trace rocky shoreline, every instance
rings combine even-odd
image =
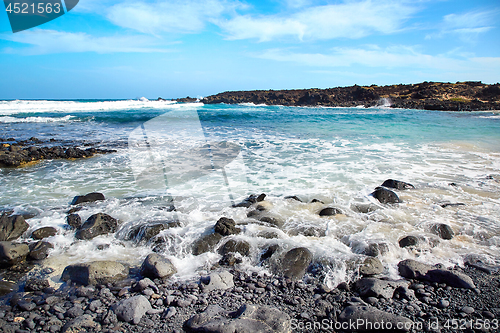
[[[451,111],[473,111],[500,110],[500,84],[487,85],[480,82],[462,82],[452,83],[425,82],[417,84],[403,84],[387,86],[359,86],[341,87],[326,89],[272,90],[241,91],[225,92],[203,98],[201,102],[208,104],[214,104],[223,103],[230,104],[249,103],[271,105],[298,106],[352,107],[362,106],[369,107],[383,106],[395,108],[417,109]]]
[[[103,154],[115,152],[115,150],[103,149],[92,147],[84,149],[75,146],[69,147],[63,147],[56,145],[56,141],[44,142],[34,137],[27,140],[18,141],[13,138],[5,139],[0,138],[0,167],[20,167],[36,163],[42,160],[65,159],[77,159],[93,157],[97,154]]]
[[[446,268],[442,265],[433,266],[417,260],[403,260],[396,266],[401,279],[391,280],[384,276],[385,267],[377,257],[386,250],[382,244],[372,244],[365,249],[363,260],[353,265],[357,278],[349,283],[344,282],[334,287],[324,284],[325,273],[320,263],[314,261],[312,253],[306,247],[282,248],[279,241],[261,249],[259,263],[273,273],[249,273],[237,268],[241,258],[248,255],[249,245],[246,241],[232,237],[241,233],[241,226],[231,218],[221,217],[206,234],[193,244],[193,254],[198,255],[210,251],[217,251],[222,259],[208,271],[200,272],[200,278],[187,281],[172,279],[177,270],[170,260],[161,254],[162,243],[154,241],[156,245],[139,267],[133,267],[114,261],[96,261],[68,265],[60,275],[62,284],[54,285],[52,268],[43,266],[43,259],[50,254],[51,244],[43,240],[58,232],[54,227],[44,227],[31,231],[31,242],[19,239],[30,227],[24,217],[7,212],[0,216],[0,287],[4,296],[0,297],[0,328],[2,332],[214,332],[350,332],[354,331],[397,332],[497,332],[500,328],[500,268],[488,265],[473,257],[465,259],[466,266]],[[100,192],[74,197],[67,215],[67,229],[74,231],[76,239],[85,241],[101,235],[116,233],[120,222],[105,213],[93,214],[83,223],[78,212],[87,205],[106,199]],[[400,181],[388,179],[371,194],[381,205],[396,205],[401,201],[396,192],[415,189],[413,185]],[[248,218],[279,226],[280,221],[266,215],[266,194],[250,196],[234,207],[246,207]],[[172,222],[141,225],[129,231],[124,240],[140,243],[152,241],[161,231],[177,225]],[[447,240],[455,237],[452,229],[445,224],[436,223],[431,230],[437,238]],[[425,239],[408,235],[400,239],[399,246],[417,250]],[[321,216],[333,216],[343,213],[335,207],[326,207],[317,213]],[[284,200],[301,200],[294,195]]]

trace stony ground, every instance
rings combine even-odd
[[[470,276],[477,289],[454,288],[443,284],[412,280],[409,290],[413,291],[416,298],[411,300],[396,291],[392,298],[376,297],[361,297],[357,285],[341,285],[333,290],[329,290],[308,272],[303,281],[292,281],[283,277],[251,275],[235,270],[228,271],[233,275],[234,286],[225,290],[219,289],[207,291],[203,282],[193,281],[183,283],[157,279],[153,281],[145,279],[142,284],[135,283],[143,278],[138,275],[114,284],[91,286],[66,285],[60,290],[54,290],[39,281],[30,281],[26,287],[33,291],[12,293],[2,298],[0,310],[0,326],[2,332],[75,332],[81,329],[91,332],[183,332],[188,319],[205,310],[207,306],[216,304],[226,310],[235,311],[245,304],[263,305],[279,309],[284,317],[289,316],[288,329],[295,332],[344,332],[335,327],[348,306],[367,306],[366,311],[378,314],[375,309],[410,319],[415,324],[413,332],[425,331],[434,332],[500,332],[498,325],[500,318],[500,276],[498,272],[490,274],[474,268],[468,267],[460,271]],[[138,319],[137,324],[125,322],[117,318],[112,306],[121,301],[142,294],[151,304],[149,311]]]

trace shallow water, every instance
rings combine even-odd
[[[456,113],[380,108],[306,108],[273,106],[180,104],[167,102],[127,101],[62,102],[0,101],[0,137],[22,139],[34,136],[43,140],[58,139],[57,143],[96,144],[117,149],[117,153],[76,161],[47,161],[22,169],[2,169],[0,173],[0,209],[38,213],[30,221],[30,231],[43,226],[55,226],[61,233],[48,239],[56,246],[46,265],[62,268],[69,263],[101,259],[117,260],[137,264],[150,252],[154,244],[139,245],[123,239],[132,226],[157,221],[180,221],[181,226],[163,231],[163,251],[179,269],[178,278],[186,278],[209,268],[221,258],[215,251],[196,256],[191,255],[191,244],[210,229],[221,216],[231,217],[241,224],[244,233],[233,237],[249,241],[252,254],[241,263],[245,269],[259,271],[271,268],[258,265],[259,253],[269,244],[280,243],[283,251],[298,246],[305,246],[313,252],[315,261],[323,265],[328,283],[333,285],[352,278],[367,246],[372,243],[384,244],[388,251],[380,255],[388,276],[396,276],[396,265],[401,259],[418,257],[430,263],[461,264],[467,255],[475,254],[498,264],[500,250],[500,116],[493,112]],[[120,220],[122,224],[116,235],[101,236],[89,241],[75,241],[73,232],[65,229],[66,212],[73,197],[94,191],[105,193],[106,201],[88,205],[79,213],[84,220],[94,213],[104,212]],[[252,193],[266,193],[267,214],[285,223],[281,229],[247,217],[248,209],[230,207]],[[432,240],[436,237],[429,231],[434,223],[447,223],[457,235],[451,240],[440,240],[437,245],[424,244],[417,252],[399,248],[398,240],[407,235],[422,235]],[[379,204],[369,193],[389,177],[414,184],[417,189],[397,192],[404,203],[392,206]],[[333,217],[319,217],[318,212],[325,207],[336,207],[344,213]],[[236,146],[237,150],[216,150],[220,142]],[[277,240],[262,237],[264,231],[276,232]],[[297,195],[303,202],[283,198],[289,195]],[[443,203],[462,203],[466,205],[441,207]],[[110,246],[98,251],[96,246],[104,244]],[[165,209],[175,204],[175,213]],[[325,203],[309,203],[314,198]]]

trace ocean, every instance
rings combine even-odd
[[[208,233],[220,217],[229,217],[236,221],[242,232],[232,238],[248,242],[251,251],[238,265],[251,272],[273,271],[273,267],[260,261],[261,254],[269,245],[278,244],[281,251],[297,247],[307,247],[313,254],[315,266],[321,268],[326,283],[333,286],[356,277],[360,263],[370,250],[376,249],[388,277],[397,277],[397,262],[411,257],[432,264],[463,265],[465,260],[474,257],[491,264],[500,264],[500,112],[446,112],[386,108],[350,108],[294,107],[254,105],[211,105],[142,100],[105,101],[0,101],[0,138],[22,140],[35,137],[51,145],[109,148],[117,152],[80,160],[47,160],[24,168],[0,169],[0,210],[13,210],[17,213],[33,213],[27,234],[43,226],[54,226],[59,234],[46,239],[55,246],[45,264],[59,272],[68,264],[96,260],[116,260],[137,266],[154,249],[171,259],[179,272],[173,278],[188,279],[208,270],[222,258],[216,249],[197,256],[192,254],[193,243]],[[95,213],[104,212],[120,220],[119,232],[85,241],[76,240],[72,231],[66,228],[66,216],[73,196],[100,191],[107,200],[87,205],[78,213],[84,221]],[[388,178],[412,183],[416,189],[395,191],[403,202],[398,204],[381,204],[370,194]],[[136,226],[159,222],[178,222],[175,227],[164,230],[150,242],[129,240],[130,231]],[[250,195],[266,193],[261,212],[255,212],[254,208],[232,207]],[[455,235],[450,241],[441,239],[432,232],[436,223],[449,224]],[[398,241],[409,234],[424,240],[415,248],[400,248]],[[325,217],[317,213],[325,207],[337,208],[341,214]],[[279,223],[258,221],[264,215]]]

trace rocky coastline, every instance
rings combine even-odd
[[[64,147],[57,145],[56,139],[52,139],[48,142],[44,142],[34,137],[27,140],[16,140],[13,138],[4,139],[0,138],[0,167],[21,167],[35,163],[43,160],[66,159],[77,159],[93,157],[97,154],[103,154],[116,152],[116,150],[103,149],[92,147],[82,149],[76,146]]]
[[[216,250],[221,256],[220,261],[197,279],[186,281],[171,279],[177,270],[174,264],[160,252],[162,244],[154,238],[164,229],[177,226],[175,221],[143,225],[131,230],[124,240],[140,243],[155,240],[156,246],[138,268],[114,261],[97,261],[73,264],[66,267],[60,276],[62,284],[54,285],[51,276],[54,270],[43,266],[43,259],[50,254],[51,244],[43,239],[57,233],[56,228],[44,227],[31,231],[31,240],[20,238],[30,227],[23,216],[5,212],[0,216],[0,291],[0,331],[5,332],[224,332],[354,332],[363,331],[386,332],[498,332],[500,328],[500,267],[490,266],[478,259],[468,258],[464,267],[445,267],[411,259],[400,261],[397,267],[400,278],[395,280],[384,277],[384,265],[377,257],[385,251],[383,244],[373,244],[364,250],[364,260],[353,265],[357,279],[334,286],[324,284],[324,273],[320,263],[314,261],[312,253],[306,247],[284,248],[278,242],[261,249],[259,263],[273,273],[253,273],[242,271],[237,264],[249,253],[249,243],[235,237],[244,227],[229,217],[221,217],[206,234],[193,244],[193,255]],[[116,233],[121,222],[104,213],[93,214],[84,223],[78,213],[84,206],[107,199],[100,193],[91,193],[73,198],[67,214],[67,229],[74,231],[76,239],[85,241],[101,235]],[[415,189],[413,185],[389,178],[370,194],[382,205],[396,205],[401,202],[397,192]],[[280,221],[266,215],[266,194],[249,196],[234,207],[246,208],[248,217],[266,223],[279,225]],[[431,230],[437,239],[448,240],[454,237],[453,230],[445,224],[436,223]],[[410,235],[400,239],[399,246],[418,250],[423,239]],[[335,207],[325,207],[317,214],[327,217],[343,213]],[[284,200],[301,200],[294,195]],[[38,265],[41,269],[31,269]]]
[[[404,84],[385,86],[359,86],[341,87],[326,89],[272,90],[240,91],[225,92],[203,98],[201,102],[208,104],[216,104],[221,103],[230,104],[249,103],[271,105],[296,106],[352,107],[362,106],[367,107],[383,106],[397,108],[451,111],[473,111],[500,110],[500,84],[489,85],[478,82],[460,82],[454,83],[424,82],[416,84]]]

